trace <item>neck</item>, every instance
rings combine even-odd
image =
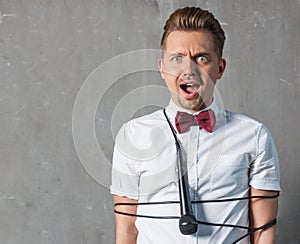
[[[212,98],[208,101],[207,102],[203,102],[200,104],[198,104],[195,106],[194,107],[183,104],[180,103],[180,101],[173,101],[176,100],[172,98],[173,103],[177,106],[181,108],[181,110],[187,112],[192,113],[196,113],[205,109],[211,105],[213,101],[213,98]]]

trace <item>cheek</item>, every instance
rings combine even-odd
[[[182,68],[181,69],[180,65],[174,65],[167,63],[165,63],[163,70],[165,76],[176,77],[178,77],[180,75]]]
[[[164,73],[164,79],[167,86],[167,87],[172,88],[170,87],[175,87],[176,85],[176,80],[177,80],[175,76],[168,74]]]
[[[203,69],[201,73],[202,80],[203,79],[205,79],[207,83],[210,83],[207,85],[214,84],[217,78],[218,73],[218,69],[216,68],[210,68],[208,69]]]

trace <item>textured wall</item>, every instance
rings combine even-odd
[[[115,133],[122,121],[164,105],[169,99],[164,96],[165,89],[158,73],[154,68],[141,72],[129,72],[125,69],[132,63],[138,63],[138,68],[155,61],[156,54],[152,52],[148,55],[137,53],[117,59],[116,63],[109,61],[107,68],[100,67],[94,75],[90,75],[98,66],[122,53],[143,49],[158,49],[164,20],[174,9],[187,5],[198,5],[211,10],[222,23],[227,35],[224,55],[228,62],[227,69],[223,78],[218,85],[222,101],[227,108],[247,114],[265,123],[271,131],[276,142],[281,160],[282,192],[280,202],[278,237],[279,243],[300,243],[299,225],[295,222],[300,218],[299,201],[299,163],[300,153],[299,112],[300,108],[299,45],[300,34],[299,1],[263,0],[192,1],[134,0],[121,1],[99,0],[0,0],[0,123],[1,127],[0,150],[0,244],[59,243],[114,243],[114,217],[112,211],[112,198],[109,193],[109,166]],[[80,156],[80,147],[86,144],[85,153],[95,145],[84,140],[74,145],[72,129],[72,117],[76,97],[85,81],[90,82],[89,90],[84,95],[88,99],[96,89],[100,98],[96,111],[82,111],[77,125],[84,129],[85,116],[95,113],[96,131],[99,149],[103,154],[97,164],[84,162],[83,158],[91,154]],[[136,103],[145,104],[144,109],[135,108]],[[89,129],[79,131],[81,136],[89,133]],[[119,109],[122,118],[112,114]],[[110,77],[120,71],[121,77]],[[97,85],[90,81],[98,81]]]

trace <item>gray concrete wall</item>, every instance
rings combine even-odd
[[[155,51],[149,54],[133,53],[111,60],[120,54],[141,49],[158,49],[164,20],[174,9],[187,5],[198,5],[211,10],[222,23],[227,35],[224,55],[228,62],[226,73],[218,85],[222,102],[229,109],[247,114],[265,123],[271,131],[276,142],[281,162],[282,192],[280,200],[278,243],[300,243],[299,225],[296,221],[300,218],[299,201],[300,172],[299,127],[300,93],[299,62],[299,44],[300,34],[299,1],[263,0],[191,1],[135,0],[120,1],[100,0],[40,0],[0,0],[0,122],[1,128],[0,151],[0,244],[65,243],[95,244],[114,243],[114,222],[112,198],[109,193],[109,170],[114,136],[122,121],[162,106],[168,101],[163,84],[155,67]],[[99,96],[93,111],[88,106],[74,117],[73,111],[80,91],[87,100]],[[95,121],[97,143],[88,141],[91,132],[88,121]],[[89,105],[79,98],[78,107]],[[122,118],[115,115],[114,110],[121,110]],[[137,101],[145,106],[141,109],[136,107]],[[138,67],[127,67],[137,61]],[[129,72],[133,70],[144,69],[144,72]],[[110,76],[120,71],[120,77]],[[146,71],[143,64],[152,66]],[[81,87],[88,83],[87,91]],[[73,138],[74,130],[79,134]],[[106,66],[100,66],[107,60]],[[98,154],[93,149],[99,148]]]

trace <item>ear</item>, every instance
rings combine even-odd
[[[217,79],[221,79],[222,76],[225,70],[226,66],[226,60],[223,58],[221,58],[219,62],[218,68],[219,66],[219,71]]]
[[[166,79],[165,78],[163,70],[163,61],[161,57],[158,61],[158,66],[161,76],[162,79]]]

